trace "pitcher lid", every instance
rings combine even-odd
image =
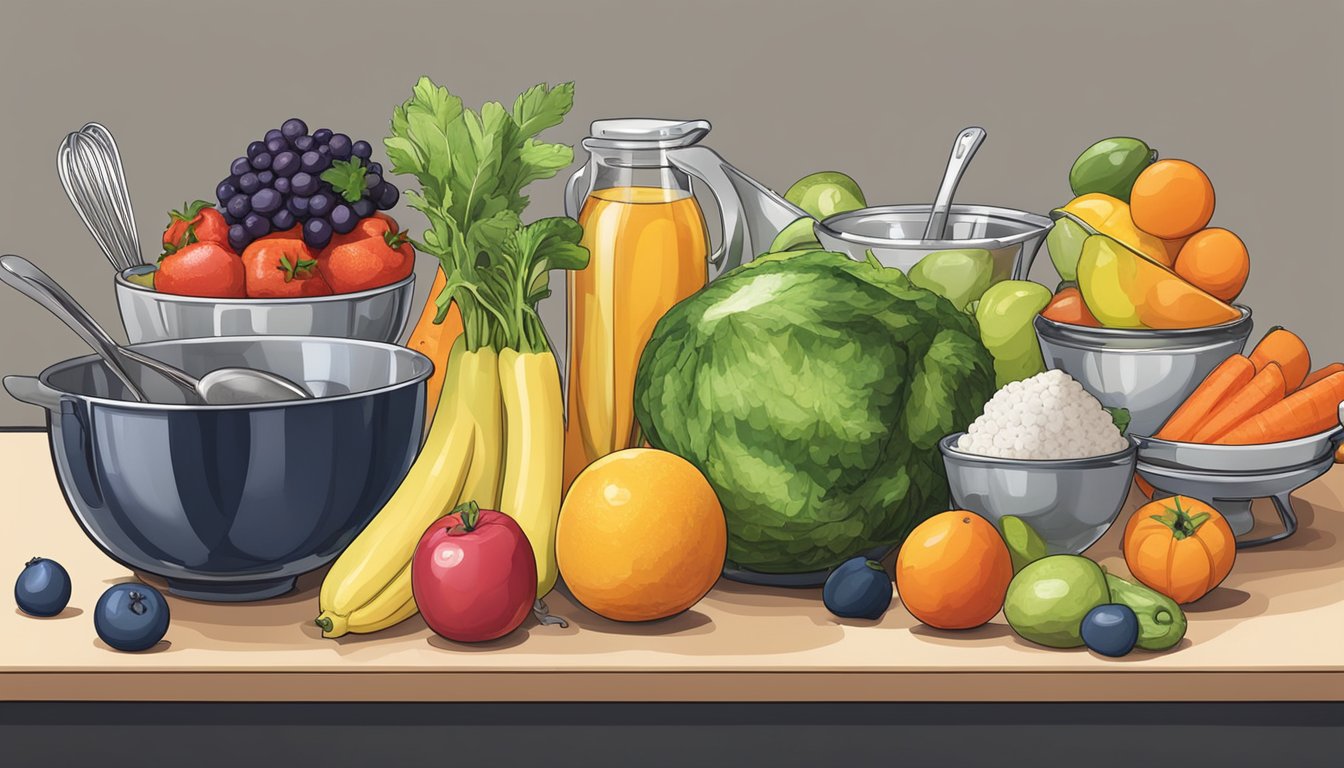
[[[627,144],[646,146],[653,144],[661,148],[683,147],[692,145],[700,141],[711,130],[711,124],[705,120],[673,120],[649,118],[617,118],[597,120],[591,124],[590,140],[599,145],[617,147]]]

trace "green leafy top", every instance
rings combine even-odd
[[[364,195],[366,168],[359,160],[334,160],[329,168],[321,173],[320,178],[330,184],[343,197],[346,202],[356,202]]]
[[[408,203],[426,216],[429,226],[415,246],[439,258],[448,282],[436,301],[440,323],[454,301],[462,314],[467,349],[489,346],[541,352],[549,349],[536,312],[536,302],[546,296],[549,269],[577,269],[587,265],[588,251],[578,245],[582,230],[572,219],[554,217],[523,225],[519,216],[530,201],[520,192],[533,181],[550,178],[573,161],[572,147],[538,141],[535,135],[560,123],[573,104],[573,84],[536,85],[517,97],[511,111],[498,102],[486,102],[478,112],[463,107],[461,99],[423,76],[415,85],[411,98],[394,110],[390,135],[384,142],[393,173],[415,176],[421,189],[406,192]]]

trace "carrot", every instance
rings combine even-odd
[[[1296,392],[1249,419],[1218,439],[1218,444],[1259,444],[1291,440],[1324,432],[1339,423],[1338,407],[1344,399],[1344,372],[1338,372]]]
[[[1324,367],[1308,375],[1299,388],[1306,388],[1327,377],[1335,373],[1344,372],[1344,363],[1337,362]]]
[[[1269,362],[1276,362],[1282,368],[1288,391],[1292,392],[1300,388],[1310,369],[1311,364],[1309,351],[1301,339],[1295,334],[1281,327],[1275,327],[1261,339],[1250,355],[1250,360],[1255,366],[1257,372],[1262,371]]]
[[[1275,362],[1269,362],[1247,385],[1213,410],[1202,425],[1195,432],[1189,441],[1197,443],[1211,443],[1246,420],[1285,398],[1287,393],[1284,374],[1281,367]]]
[[[1156,489],[1146,480],[1142,477],[1136,475],[1135,480],[1136,485],[1141,494],[1148,499],[1152,499]]]
[[[1187,441],[1216,407],[1234,393],[1246,386],[1255,375],[1255,367],[1248,357],[1238,354],[1230,357],[1216,367],[1191,394],[1154,436],[1162,440]]]
[[[427,301],[407,343],[408,348],[420,352],[430,358],[434,365],[433,373],[427,382],[426,401],[426,430],[433,420],[445,379],[449,353],[463,329],[460,313],[454,302],[442,323],[434,323],[437,312],[437,298],[446,285],[446,275],[441,267],[436,272],[436,276],[429,293]]]

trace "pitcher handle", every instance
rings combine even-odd
[[[564,193],[564,211],[566,216],[577,220],[582,209],[583,204],[590,193],[590,183],[587,176],[588,164],[583,164],[567,180]]]
[[[672,165],[702,181],[712,192],[718,204],[722,228],[721,246],[709,258],[709,280],[715,279],[724,272],[751,260],[770,244],[778,233],[795,220],[809,215],[782,197],[734,167],[711,149],[700,145],[667,151],[667,158]]]

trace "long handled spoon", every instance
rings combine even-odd
[[[979,127],[969,127],[960,131],[955,141],[923,235],[923,241],[935,241],[943,239],[947,218],[956,189],[970,161],[986,137],[986,131]]]

